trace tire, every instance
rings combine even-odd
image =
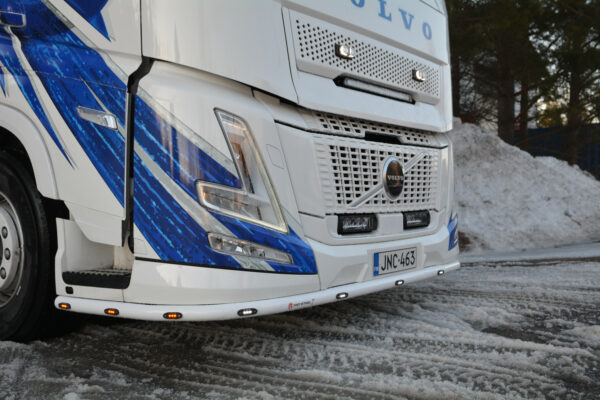
[[[24,342],[49,336],[57,326],[58,311],[54,307],[53,303],[55,296],[54,271],[54,259],[56,248],[51,229],[56,232],[54,218],[48,218],[42,198],[37,189],[31,174],[18,159],[6,153],[0,152],[0,240],[2,259],[0,266],[0,339]]]

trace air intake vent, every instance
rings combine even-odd
[[[330,78],[334,78],[344,74],[360,78],[387,86],[423,94],[436,99],[440,98],[440,67],[424,60],[418,61],[415,57],[401,50],[378,42],[335,26],[298,13],[292,12],[293,34],[298,68],[303,71]],[[336,47],[339,43],[352,47],[355,56],[350,59],[336,56]],[[414,71],[420,71],[426,78],[423,82],[413,79]]]
[[[396,138],[400,144],[431,147],[443,147],[437,137],[436,133],[427,131],[403,127],[368,121],[327,113],[314,111],[300,110],[301,114],[309,127],[311,131],[315,132],[359,138],[366,138],[368,134],[384,135]]]

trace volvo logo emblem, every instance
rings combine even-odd
[[[394,157],[391,157],[386,160],[382,170],[382,180],[384,189],[387,195],[391,200],[395,200],[400,197],[404,185],[405,177],[402,165],[398,159]]]
[[[427,76],[426,73],[421,70],[415,69],[411,72],[413,72],[413,80],[417,81],[418,82],[423,82],[427,80]]]
[[[335,55],[341,58],[350,60],[355,58],[355,51],[353,47],[343,44],[336,44],[335,47]]]

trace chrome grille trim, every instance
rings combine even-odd
[[[440,210],[441,176],[441,150],[419,147],[375,143],[362,140],[314,134],[314,142],[326,214],[365,213],[391,213],[421,210]],[[418,154],[423,154],[423,158],[407,173],[402,194],[397,200],[391,200],[382,192],[358,207],[350,207],[350,204],[379,183],[381,179],[381,169],[386,159],[395,155],[402,163],[407,163]]]

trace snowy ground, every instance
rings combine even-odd
[[[435,280],[321,307],[279,315],[228,322],[167,324],[120,321],[110,324],[88,323],[77,331],[62,338],[28,344],[0,343],[0,399],[112,399],[117,398],[170,399],[206,398],[213,399],[257,398],[270,399],[399,399],[404,398],[425,399],[600,398],[600,258],[566,261],[559,259],[547,261],[481,261]],[[591,254],[599,250],[590,246]]]
[[[600,399],[600,200],[600,183],[581,171],[554,159],[533,157],[500,141],[497,136],[471,125],[458,125],[453,135],[456,156],[457,192],[461,229],[469,243],[463,261],[469,263],[459,271],[437,279],[331,305],[280,315],[227,322],[166,324],[113,320],[96,320],[61,338],[27,344],[0,342],[0,399],[185,399],[196,398],[223,399],[516,399],[523,398]],[[523,253],[515,250],[596,241],[587,245]],[[495,253],[478,254],[487,249]]]
[[[535,157],[503,142],[496,134],[471,124],[462,124],[456,119],[455,130],[450,134],[454,144],[456,171],[456,189],[459,217],[459,229],[462,233],[463,250],[472,252],[508,250],[546,247],[600,240],[600,181],[577,167],[571,167],[565,162],[549,157]]]

